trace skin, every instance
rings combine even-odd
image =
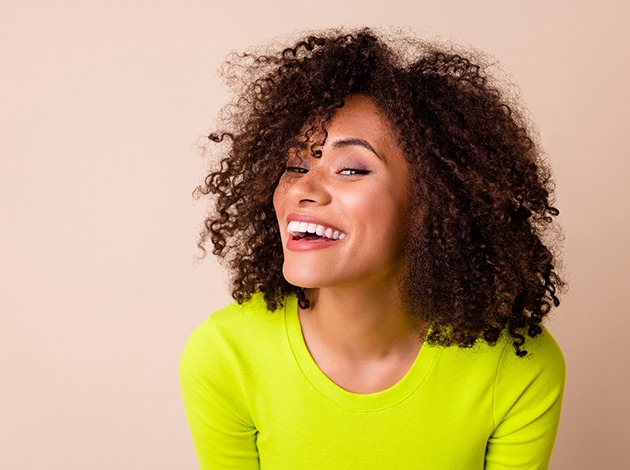
[[[362,95],[354,95],[347,98],[344,106],[333,117],[327,128],[328,134],[320,159],[313,157],[306,151],[288,156],[287,168],[274,193],[274,206],[279,223],[284,251],[283,274],[290,283],[303,287],[311,304],[310,308],[299,312],[305,342],[318,367],[333,381],[346,390],[356,393],[374,393],[390,387],[399,381],[411,367],[421,347],[424,328],[406,312],[401,297],[399,279],[405,267],[404,245],[411,223],[409,165],[399,147],[392,127],[370,98]],[[296,249],[287,230],[289,219],[306,215],[315,217],[343,231],[347,237],[315,249]]]

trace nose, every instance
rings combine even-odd
[[[309,171],[295,180],[288,190],[288,194],[293,201],[301,206],[313,204],[325,205],[329,203],[331,199],[331,194],[329,185],[324,171],[323,171],[315,164]]]

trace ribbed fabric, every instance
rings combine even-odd
[[[517,358],[508,337],[504,337],[494,348],[482,343],[470,349],[432,347],[425,343],[408,373],[394,386],[375,394],[355,394],[342,389],[324,375],[310,356],[301,333],[296,298],[287,299],[284,310],[268,312],[261,295],[242,305],[233,304],[215,313],[193,332],[183,352],[180,363],[180,375],[185,408],[201,469],[266,469],[273,470],[302,469],[332,470],[373,469],[547,469],[559,419],[565,370],[562,353],[548,331],[527,342],[528,357]]]

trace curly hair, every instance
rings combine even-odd
[[[237,94],[232,103],[223,108],[218,131],[208,135],[209,143],[222,157],[195,192],[197,196],[212,195],[214,206],[207,217],[197,245],[203,250],[208,241],[231,272],[232,295],[240,304],[259,291],[272,311],[282,306],[286,295],[296,294],[302,307],[309,307],[303,288],[290,284],[282,275],[283,253],[272,200],[288,154],[299,136],[312,136],[323,129],[350,94],[362,94],[371,98],[390,121],[412,170],[412,205],[422,209],[423,217],[407,245],[408,267],[401,285],[407,309],[430,327],[427,341],[434,345],[469,347],[481,339],[494,346],[505,329],[510,335],[517,355],[524,356],[526,336],[534,337],[542,333],[541,322],[553,306],[559,306],[558,292],[564,285],[557,272],[555,250],[561,237],[545,237],[559,212],[553,205],[553,181],[529,125],[515,100],[494,83],[480,54],[400,35],[387,39],[367,28],[350,32],[331,30],[313,34],[280,51],[234,54],[227,60],[224,75]]]

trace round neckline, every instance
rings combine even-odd
[[[296,296],[290,296],[285,301],[284,312],[286,332],[294,358],[301,372],[312,386],[322,395],[342,408],[357,411],[376,411],[393,406],[409,397],[420,385],[426,377],[439,352],[438,348],[431,347],[425,342],[420,349],[412,365],[405,375],[397,383],[386,389],[375,393],[361,394],[348,391],[339,386],[324,374],[313,359],[305,343],[299,316],[297,300]]]

